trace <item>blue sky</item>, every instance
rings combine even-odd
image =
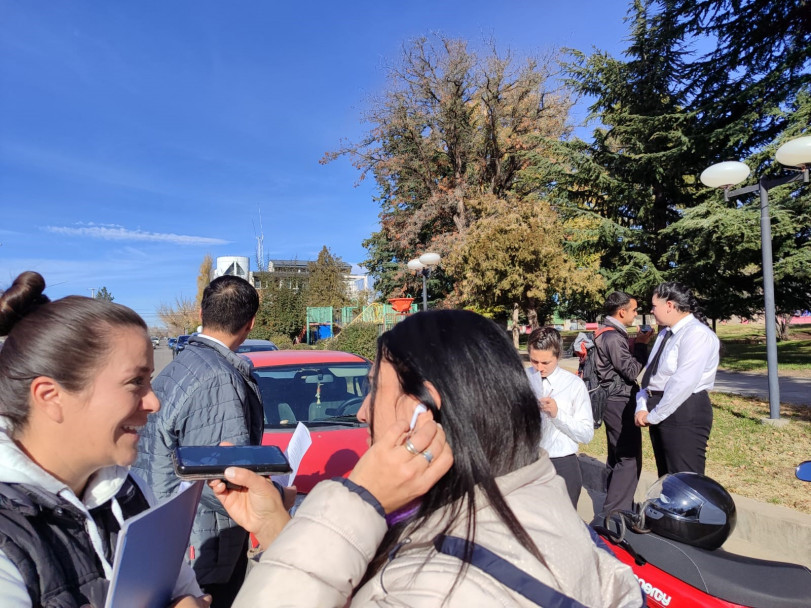
[[[0,290],[24,269],[38,270],[46,278],[48,296],[86,295],[103,286],[154,325],[157,305],[195,296],[197,271],[205,254],[249,256],[253,269],[261,209],[265,252],[272,258],[313,259],[324,244],[350,264],[361,262],[367,253],[361,244],[378,226],[371,179],[356,188],[358,173],[345,158],[320,166],[322,154],[338,147],[341,139],[357,140],[365,130],[361,116],[370,99],[385,87],[385,66],[397,60],[403,42],[433,32],[469,40],[474,50],[492,36],[500,50],[510,49],[517,57],[539,54],[562,45],[589,51],[593,46],[618,55],[625,46],[627,3],[621,0],[521,1],[442,0],[313,2],[179,0],[34,2],[0,1]]]

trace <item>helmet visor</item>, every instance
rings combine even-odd
[[[688,485],[673,475],[664,475],[648,491],[646,498],[659,508],[681,518],[698,520],[702,508],[705,502],[704,498]]]

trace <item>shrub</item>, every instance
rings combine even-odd
[[[377,340],[379,333],[379,329],[377,325],[372,323],[353,323],[348,325],[337,335],[327,340],[319,341],[319,345],[322,343],[324,348],[357,354],[370,360],[374,360],[376,354]]]
[[[274,333],[266,326],[254,326],[253,330],[249,333],[249,338],[254,339],[264,339],[272,341],[279,349],[288,349],[292,347],[293,343],[290,337],[285,334]]]

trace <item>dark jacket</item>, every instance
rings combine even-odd
[[[597,352],[597,370],[601,385],[607,389],[608,393],[607,398],[616,400],[630,398],[637,390],[637,377],[647,361],[647,345],[635,342],[633,353],[630,347],[628,333],[624,326],[607,318],[606,325],[611,327],[616,331],[604,331],[595,341]]]
[[[160,501],[174,494],[180,482],[174,472],[172,456],[176,446],[217,445],[224,441],[237,445],[260,445],[264,426],[264,419],[260,393],[251,373],[251,363],[216,342],[195,335],[190,339],[186,347],[154,380],[153,387],[161,403],[160,411],[150,416],[139,443],[139,455],[133,468],[144,478]],[[247,533],[230,518],[206,485],[197,512],[190,540],[194,558],[189,560],[201,585],[228,582],[247,540]]]
[[[86,514],[65,499],[36,486],[16,483],[0,483],[0,549],[19,571],[24,581],[33,606],[68,608],[87,605],[103,606],[109,584],[86,526]],[[106,560],[111,564],[120,526],[112,510],[112,501],[107,501],[89,512],[96,524]],[[133,480],[128,476],[115,498],[125,519],[147,509],[149,505],[146,498]]]

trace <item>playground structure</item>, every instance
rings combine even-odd
[[[364,306],[358,311],[360,307],[342,307],[338,319],[334,307],[307,307],[305,335],[307,344],[311,344],[316,341],[334,336],[337,329],[342,329],[357,322],[377,324],[380,333],[393,327],[396,323],[409,315],[418,311],[418,305],[413,302],[413,298],[392,298],[389,303],[374,303]]]

